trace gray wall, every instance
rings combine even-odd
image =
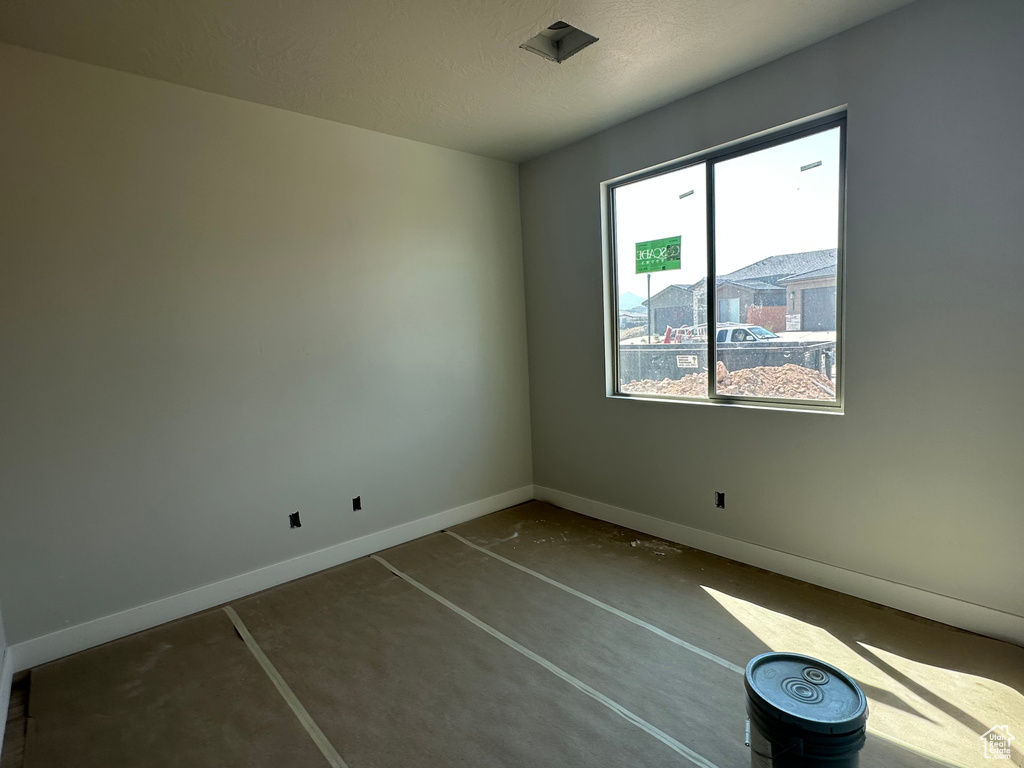
[[[1024,371],[1021,294],[1024,289],[1024,146],[1019,133],[1024,121],[1024,2],[921,2],[523,166],[521,184],[535,479],[536,484],[1024,616],[1024,540],[1021,393]],[[846,413],[841,416],[609,399],[605,395],[599,182],[845,104],[849,108],[846,357]],[[713,490],[727,491],[727,511],[713,509]]]
[[[517,171],[516,166],[0,45],[0,514],[0,592],[10,642],[14,643],[532,483]],[[289,532],[287,513],[302,512],[303,528]],[[353,514],[350,499],[359,494],[365,511]]]
[[[3,625],[2,605],[0,605],[0,711],[4,716],[0,721],[0,758],[1,758],[10,699],[10,681],[7,674],[13,675],[13,666],[7,663],[6,655],[8,648]],[[9,674],[8,667],[11,670]]]

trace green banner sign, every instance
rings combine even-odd
[[[679,269],[681,268],[681,236],[636,243],[636,274]]]

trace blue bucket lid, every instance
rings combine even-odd
[[[745,686],[748,697],[763,713],[780,721],[797,725],[808,731],[823,733],[848,733],[864,727],[867,721],[867,700],[854,680],[836,667],[809,656],[791,653],[770,652],[754,657],[748,664],[745,671]]]

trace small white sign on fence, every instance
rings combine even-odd
[[[676,357],[677,367],[681,369],[690,368],[698,368],[698,357],[695,355],[677,355]]]

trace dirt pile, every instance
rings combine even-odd
[[[727,395],[780,398],[806,400],[835,400],[835,395],[832,382],[817,371],[792,364],[788,364],[778,367],[756,367],[729,372],[720,360],[716,367],[716,393]],[[661,381],[646,380],[630,382],[622,386],[622,392],[634,394],[649,394],[700,397],[707,395],[707,373],[688,374],[679,380],[665,379]]]
[[[619,335],[619,340],[625,340],[633,338],[638,338],[646,335],[646,326],[635,326],[637,327],[628,328],[620,330]]]

